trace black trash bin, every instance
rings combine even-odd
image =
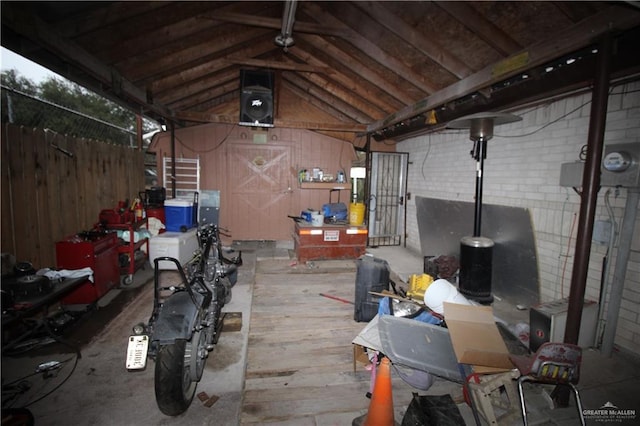
[[[368,292],[379,292],[389,289],[390,273],[390,269],[387,261],[370,255],[364,255],[356,260],[357,267],[355,297],[354,316],[354,320],[358,322],[367,322],[374,318],[378,311],[380,296],[373,295]]]

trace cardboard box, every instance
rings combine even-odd
[[[458,362],[472,365],[475,373],[493,373],[511,370],[514,366],[509,357],[509,353],[505,343],[496,325],[492,309],[488,306],[469,306],[444,302],[444,315],[450,334],[452,343]]]

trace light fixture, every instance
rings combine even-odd
[[[481,303],[490,303],[494,300],[491,291],[492,255],[494,243],[491,239],[481,236],[482,195],[483,185],[484,160],[487,153],[487,141],[493,137],[494,126],[522,120],[522,118],[512,114],[502,113],[484,112],[460,118],[449,123],[446,127],[456,129],[470,129],[470,139],[475,143],[470,153],[477,163],[476,171],[475,206],[473,236],[462,237],[460,245],[460,262],[459,289],[462,294]]]
[[[283,13],[281,33],[275,37],[274,41],[276,45],[283,47],[284,51],[286,52],[290,46],[294,46],[295,42],[292,36],[293,27],[295,20],[295,16],[297,4],[297,0],[286,0],[285,3]]]

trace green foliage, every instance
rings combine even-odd
[[[15,69],[1,72],[1,82],[3,87],[2,100],[2,120],[21,125],[50,129],[58,133],[128,145],[134,145],[136,130],[136,117],[134,113],[70,81],[51,77],[37,84],[22,76]],[[156,127],[152,121],[143,120],[143,132],[150,131]]]

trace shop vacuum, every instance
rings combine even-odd
[[[484,161],[487,153],[487,141],[493,137],[493,129],[495,124],[505,124],[521,120],[522,118],[511,114],[487,112],[475,114],[452,121],[447,127],[457,129],[470,129],[470,138],[474,143],[471,155],[476,161],[476,177],[474,221],[474,229],[473,236],[466,236],[461,239],[460,246],[460,257],[459,292],[465,296],[482,304],[489,304],[493,302],[493,297],[491,289],[493,248],[495,243],[489,238],[481,236],[482,193]]]

